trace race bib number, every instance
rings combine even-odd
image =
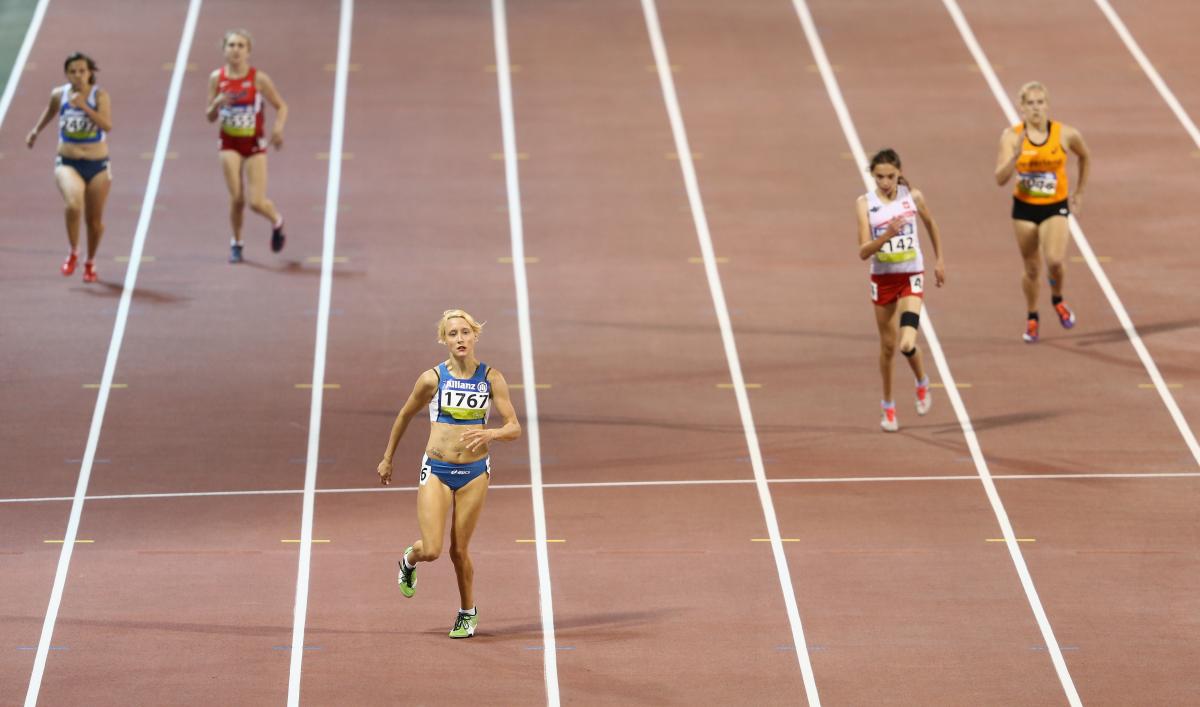
[[[875,281],[871,281],[870,284],[871,296],[871,300],[874,302],[878,301],[878,286]]]
[[[447,388],[442,391],[440,403],[442,410],[456,419],[461,420],[481,420],[485,417],[490,401],[490,397],[485,388],[483,391],[466,391]],[[480,387],[488,385],[481,382]]]
[[[1053,172],[1023,172],[1019,174],[1018,190],[1024,195],[1034,198],[1053,198],[1057,193],[1057,175]]]
[[[257,124],[257,117],[252,107],[248,106],[238,106],[236,107],[223,107],[221,111],[221,126],[224,133],[231,136],[240,137],[251,137],[255,135]]]
[[[62,131],[64,136],[69,139],[77,140],[81,140],[93,138],[99,133],[96,124],[85,114],[83,115],[72,115],[64,116],[62,120]]]
[[[915,225],[911,220],[906,222],[900,232],[889,239],[876,254],[877,261],[888,263],[902,262],[915,259],[917,255],[917,238],[915,230]],[[876,227],[874,237],[879,238],[887,229],[887,224]]]
[[[426,485],[427,482],[431,473],[431,467],[426,464],[421,467],[419,479],[419,485],[422,486]]]
[[[916,274],[910,276],[909,280],[911,293],[920,294],[923,292],[923,274]]]

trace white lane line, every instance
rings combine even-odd
[[[130,253],[130,257],[88,437],[58,564],[25,701],[26,707],[34,707],[37,702],[51,640],[60,606],[103,422],[126,326],[130,307],[152,216],[180,94],[184,73],[198,18],[202,0],[190,0],[179,46],[144,196]]]
[[[518,159],[507,28],[505,0],[492,0],[492,7],[499,101],[505,168],[512,260],[517,308],[526,414],[525,434],[528,440],[530,476],[543,641],[544,679],[548,706],[557,707],[560,703],[557,663],[557,652],[543,490],[535,374],[523,232],[522,208],[519,184]]]
[[[1156,69],[1146,56],[1120,17],[1107,0],[1094,0],[1143,71],[1188,133],[1196,146],[1200,149],[1200,131],[1187,113]]]
[[[330,158],[326,196],[320,283],[316,327],[308,444],[303,500],[288,687],[288,707],[298,707],[300,700],[300,688],[310,576],[315,490],[318,465],[332,285],[332,274],[336,241],[342,159]],[[354,5],[353,0],[341,0],[335,80],[331,122],[330,155],[342,155],[345,120],[345,110],[351,46],[351,30]]]
[[[926,308],[922,329],[937,366],[941,379],[961,427],[981,482],[1000,528],[1007,548],[1067,698],[1072,705],[1080,705],[1079,697],[1025,562],[1010,521],[997,490],[973,427],[936,333],[931,316]],[[845,137],[860,171],[864,168],[868,160],[813,21],[805,0],[792,0]],[[859,171],[867,191],[874,188],[873,180],[865,172]]]
[[[2,127],[20,79],[24,72],[26,64],[44,17],[49,0],[39,0],[32,17],[24,39],[16,57],[3,93],[0,97],[0,127]]]
[[[723,344],[753,472],[754,479],[766,525],[808,703],[810,707],[819,707],[820,701],[791,576],[768,483],[727,305],[720,278],[709,228],[690,146],[676,92],[671,67],[654,0],[642,0],[642,6],[662,92],[674,139],[675,147],[685,186]]]
[[[1070,215],[1069,226],[1075,243],[1109,302],[1139,358],[1196,462],[1200,466],[1200,444],[1188,424],[1167,385],[1099,261],[1075,216]],[[1005,92],[992,67],[955,0],[942,0],[1010,125],[1020,121],[1018,114]]]
[[[775,478],[767,480],[768,484],[817,484],[961,481],[979,481],[979,475],[884,476]],[[1200,478],[1200,472],[1115,472],[1111,473],[1076,473],[991,475],[996,480],[1082,480]],[[542,489],[607,488],[623,488],[675,486],[736,485],[756,484],[756,479],[652,480],[601,482],[543,483]],[[305,489],[285,489],[281,490],[255,490],[98,495],[85,497],[86,501],[163,499],[290,495],[305,494]],[[418,487],[392,486],[384,487],[372,487],[316,489],[315,494],[340,494],[414,492]],[[0,504],[64,502],[74,500],[69,496],[0,499]],[[491,484],[489,490],[527,490],[532,488],[532,484]]]

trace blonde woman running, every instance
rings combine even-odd
[[[998,185],[1003,186],[1016,174],[1017,179],[1013,195],[1012,219],[1017,242],[1024,264],[1022,286],[1027,306],[1027,318],[1023,341],[1034,344],[1039,338],[1039,320],[1037,306],[1041,260],[1045,261],[1051,290],[1051,301],[1062,327],[1069,329],[1076,324],[1076,315],[1063,300],[1065,269],[1064,263],[1069,239],[1068,217],[1072,212],[1079,215],[1089,172],[1089,153],[1080,131],[1068,125],[1048,119],[1048,92],[1044,85],[1036,81],[1027,83],[1020,89],[1019,100],[1023,121],[1006,129],[1001,136],[995,176]],[[1068,150],[1077,156],[1078,176],[1074,194],[1069,196],[1067,170]]]
[[[438,342],[448,347],[449,358],[421,375],[395,421],[378,472],[382,484],[389,485],[393,470],[393,453],[411,421],[423,408],[427,408],[432,425],[418,476],[417,512],[421,538],[405,549],[400,565],[398,583],[404,597],[413,597],[417,583],[416,564],[435,561],[441,555],[447,516],[451,514],[450,557],[456,573],[461,604],[449,637],[455,638],[473,637],[479,619],[473,593],[473,566],[467,550],[486,496],[491,473],[489,443],[515,440],[522,434],[503,374],[476,359],[475,351],[482,325],[462,309],[445,310],[437,326]],[[497,428],[486,427],[493,404],[505,424]]]

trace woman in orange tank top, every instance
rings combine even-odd
[[[1063,302],[1064,264],[1069,237],[1068,217],[1073,212],[1079,214],[1089,171],[1089,152],[1079,131],[1068,125],[1048,119],[1047,89],[1040,82],[1029,82],[1021,88],[1019,99],[1023,122],[1006,129],[1001,137],[995,177],[998,184],[1003,187],[1016,174],[1012,214],[1015,235],[1025,265],[1022,285],[1027,305],[1027,320],[1023,340],[1028,343],[1037,342],[1039,335],[1037,304],[1041,261],[1045,260],[1052,295],[1051,301],[1062,326],[1069,329],[1076,323],[1075,313]],[[1067,173],[1068,150],[1077,156],[1078,176],[1074,194],[1069,196]]]

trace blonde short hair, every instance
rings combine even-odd
[[[1022,104],[1025,103],[1028,93],[1032,91],[1041,91],[1046,99],[1048,100],[1048,90],[1045,85],[1038,81],[1031,81],[1026,83],[1020,88],[1019,95],[1019,100]]]
[[[224,33],[221,46],[223,50],[232,36],[240,36],[246,39],[248,50],[252,50],[253,37],[248,31],[242,28],[234,28],[228,30]]]
[[[448,321],[454,318],[461,318],[465,320],[472,331],[478,336],[485,323],[480,323],[468,313],[461,309],[450,309],[444,311],[437,325],[437,337],[438,343],[443,344],[447,343],[446,334]]]

